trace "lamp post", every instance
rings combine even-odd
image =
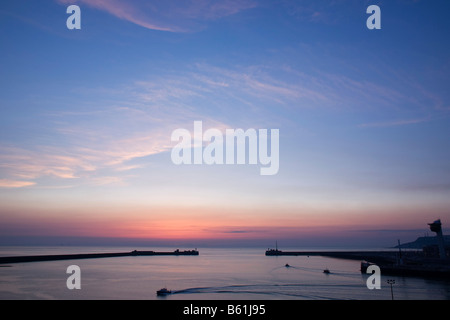
[[[395,280],[393,279],[389,279],[388,278],[387,283],[390,284],[391,290],[391,296],[392,300],[394,300],[393,289],[393,284],[395,284]]]

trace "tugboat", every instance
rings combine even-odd
[[[163,288],[161,289],[156,292],[158,296],[164,296],[172,293],[171,291],[166,288]]]

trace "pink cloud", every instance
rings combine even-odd
[[[189,32],[201,28],[203,23],[209,20],[213,20],[235,14],[241,11],[255,7],[257,3],[252,0],[223,0],[219,1],[209,0],[162,1],[148,1],[138,0],[134,1],[116,0],[55,0],[64,5],[78,4],[105,11],[116,17],[138,25],[148,29],[154,30],[174,32]]]
[[[35,183],[34,182],[26,181],[11,180],[5,179],[0,179],[0,188],[20,188],[35,185]]]

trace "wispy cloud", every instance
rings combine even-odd
[[[120,19],[125,20],[148,29],[154,30],[174,32],[186,32],[196,30],[202,27],[207,21],[214,20],[240,12],[257,6],[257,2],[250,0],[223,0],[219,1],[211,0],[164,1],[154,1],[136,0],[132,1],[120,0],[55,0],[64,5],[77,4],[84,5],[107,12],[112,15]]]
[[[366,123],[358,125],[358,127],[362,128],[366,128],[387,127],[393,127],[409,125],[417,124],[425,122],[430,120],[427,118],[423,118],[421,119],[410,119],[404,120],[390,121],[382,122]]]
[[[0,188],[19,188],[31,186],[35,184],[34,182],[28,181],[21,181],[4,179],[0,179]]]
[[[35,145],[31,147],[8,145],[0,145],[0,177],[4,179],[3,187],[21,186],[20,180],[39,185],[36,180],[44,177],[62,180],[83,181],[92,184],[124,184],[127,172],[145,167],[139,159],[169,151],[173,146],[170,137],[173,130],[179,128],[191,128],[194,120],[202,120],[205,128],[212,127],[220,129],[241,127],[242,128],[273,127],[274,121],[281,124],[290,121],[284,116],[277,116],[278,110],[284,109],[283,113],[293,115],[305,109],[357,110],[364,108],[391,110],[412,107],[416,110],[419,103],[401,91],[368,81],[358,81],[349,77],[335,75],[331,73],[307,74],[286,66],[267,66],[263,65],[218,67],[214,65],[200,63],[187,66],[183,70],[154,72],[150,75],[108,90],[91,88],[77,90],[77,95],[85,101],[91,101],[92,109],[79,111],[79,105],[46,115],[55,139],[48,145]],[[369,122],[358,125],[362,128],[404,126],[429,121],[430,117],[426,115],[418,118]]]
[[[125,185],[130,170],[139,170],[147,166],[140,159],[168,151],[174,146],[170,139],[172,130],[182,127],[190,128],[194,120],[202,119],[206,127],[227,128],[225,124],[205,115],[201,111],[189,105],[189,97],[202,97],[199,88],[184,86],[178,80],[169,78],[152,81],[137,81],[132,84],[126,84],[114,95],[109,91],[105,96],[105,100],[100,97],[94,109],[87,111],[79,111],[75,108],[47,114],[44,120],[50,124],[48,129],[53,139],[48,145],[42,144],[29,145],[0,144],[0,176],[3,180],[0,186],[6,188],[13,188],[25,186],[48,187],[48,185],[39,183],[43,179],[51,179],[52,183],[65,185]],[[89,98],[101,95],[102,89],[94,90],[85,93]],[[109,105],[112,97],[116,106]]]
[[[2,180],[1,186],[13,188],[23,186],[39,185],[36,181],[44,178],[56,181],[71,181],[80,184],[86,183],[96,185],[114,184],[119,185],[124,183],[123,178],[126,172],[143,167],[130,161],[167,151],[170,147],[170,140],[166,137],[169,133],[162,135],[158,133],[159,129],[146,131],[134,134],[121,139],[114,137],[95,139],[91,137],[89,131],[84,134],[84,128],[81,124],[79,127],[72,126],[69,131],[55,132],[55,140],[65,141],[61,146],[47,146],[43,145],[28,148],[16,146],[0,146],[0,174],[7,179]],[[99,135],[107,133],[99,131]],[[29,181],[21,183],[21,179]]]
[[[0,169],[5,173],[17,179],[28,179],[32,180],[42,176],[50,176],[65,179],[71,179],[76,178],[76,173],[79,169],[86,171],[93,170],[93,167],[74,155],[68,155],[68,152],[53,148],[47,147],[43,147],[38,151],[25,149],[21,147],[3,147],[0,147]]]
[[[285,8],[288,14],[300,20],[308,22],[330,24],[334,24],[345,19],[348,19],[348,12],[353,9],[357,8],[361,1],[351,0],[337,0],[322,2],[311,0],[298,1],[282,0],[277,3]]]

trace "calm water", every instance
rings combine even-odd
[[[270,299],[391,299],[391,289],[385,280],[394,279],[396,283],[393,287],[395,299],[413,299],[446,300],[450,299],[450,282],[417,278],[407,278],[382,275],[382,290],[369,290],[366,286],[367,275],[361,274],[359,261],[335,259],[323,257],[266,257],[264,253],[265,249],[200,249],[200,256],[172,256],[126,257],[12,264],[8,267],[0,267],[0,299],[154,299],[181,300],[214,299],[228,300],[251,299],[259,300]],[[45,247],[0,247],[0,256],[105,252],[127,252],[135,249],[142,250],[171,251],[178,248],[139,248]],[[73,263],[81,268],[81,290],[68,290],[66,286],[67,277],[66,268]],[[176,293],[162,298],[156,296],[156,290],[166,286]],[[332,274],[323,274],[325,268],[329,268]],[[291,267],[285,268],[288,263]]]

